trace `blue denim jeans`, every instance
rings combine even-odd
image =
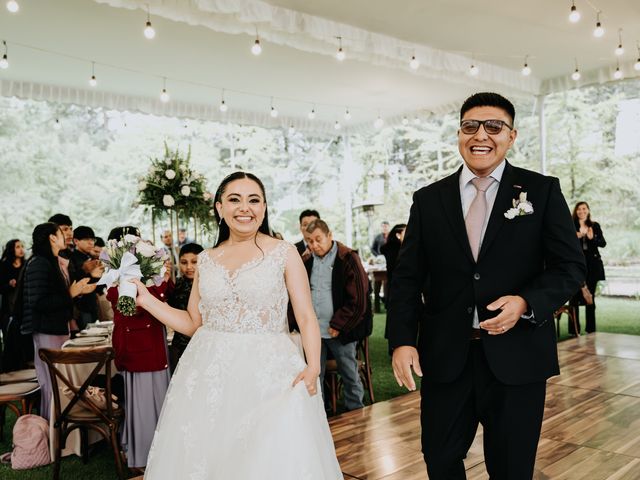
[[[346,410],[352,410],[363,407],[364,388],[359,375],[356,354],[356,350],[357,342],[353,342],[343,345],[338,339],[330,338],[329,339],[323,338],[321,346],[321,371],[320,378],[324,396],[324,378],[327,354],[329,349],[336,361],[338,373],[341,377],[343,382],[345,404]]]

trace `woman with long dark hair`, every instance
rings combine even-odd
[[[293,245],[270,236],[265,191],[261,181],[251,174],[236,172],[223,180],[216,193],[215,216],[219,226],[219,237],[215,247],[200,253],[187,311],[175,309],[157,300],[138,282],[138,304],[174,330],[192,337],[173,376],[150,453],[145,476],[146,480],[158,480],[195,477],[246,480],[260,478],[286,480],[342,480],[319,391],[320,355],[320,332],[312,304],[307,274],[299,254]],[[307,364],[288,335],[287,306],[290,299],[301,333]]]
[[[96,285],[87,285],[89,278],[70,283],[68,275],[62,272],[58,260],[58,253],[66,248],[64,235],[56,223],[47,222],[36,226],[32,235],[33,244],[32,249],[33,254],[25,266],[22,317],[21,327],[24,333],[29,331],[33,332],[34,362],[41,393],[40,415],[46,419],[50,417],[50,400],[52,391],[47,367],[37,354],[40,348],[48,348],[59,349],[69,337],[69,323],[72,319],[73,307],[72,298],[94,290]]]
[[[19,275],[24,265],[25,250],[23,242],[18,239],[11,239],[6,244],[0,260],[0,294],[2,298],[2,303],[0,309],[0,326],[2,330],[3,338],[6,339],[7,329],[10,313],[12,309],[15,297],[16,287]]]
[[[593,299],[591,304],[586,303],[582,290],[579,290],[572,301],[575,307],[576,321],[578,330],[580,329],[579,316],[579,305],[585,305],[586,317],[586,325],[585,329],[588,334],[596,331],[595,304],[596,289],[598,281],[605,280],[605,272],[599,249],[606,246],[606,241],[604,237],[599,223],[592,220],[588,203],[584,201],[580,201],[575,205],[572,215],[576,229],[576,233],[581,245],[585,258],[587,268],[586,285]],[[569,333],[573,335],[580,333],[575,331],[573,323],[569,320]]]

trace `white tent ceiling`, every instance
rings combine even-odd
[[[347,107],[352,113],[351,125],[369,126],[378,115],[391,120],[420,111],[441,111],[459,103],[473,91],[490,89],[510,95],[536,95],[575,86],[569,77],[577,57],[583,76],[579,84],[609,81],[617,63],[613,51],[618,42],[618,31],[621,27],[626,53],[618,59],[627,77],[640,75],[632,66],[640,54],[636,45],[640,37],[640,3],[636,0],[576,0],[583,19],[577,24],[567,22],[570,0],[513,1],[495,0],[407,0],[392,2],[385,0],[267,0],[18,0],[21,10],[16,14],[0,9],[0,37],[8,42],[10,69],[0,70],[0,94],[187,117],[222,118],[217,107],[223,87],[230,110],[224,115],[234,121],[267,125],[295,124],[298,128],[332,130],[336,119],[346,125],[343,115]],[[148,2],[157,36],[151,41],[142,36]],[[592,35],[597,9],[601,9],[605,36],[597,40]],[[264,52],[257,58],[250,53],[257,26]],[[339,63],[334,57],[337,46],[336,36],[341,36],[348,60]],[[165,105],[157,99],[165,76],[171,101]],[[534,73],[528,78],[519,74],[526,54]],[[96,62],[97,88],[88,87],[92,61]],[[410,70],[408,62],[414,53],[422,63],[417,71]],[[281,115],[275,120],[268,116],[272,98]],[[467,74],[471,61],[481,68],[477,78]],[[312,122],[306,118],[314,104],[318,117]]]

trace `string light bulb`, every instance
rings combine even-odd
[[[603,27],[602,26],[600,19],[600,11],[598,11],[597,14],[597,19],[596,26],[593,32],[594,37],[599,38],[600,38],[604,35],[605,31]]]
[[[228,108],[228,106],[225,102],[224,91],[224,89],[222,89],[221,94],[221,100],[219,106],[219,111],[223,113],[227,112]]]
[[[316,116],[315,108],[314,106],[308,114],[309,121],[310,120],[314,120]]]
[[[613,76],[614,79],[619,80],[623,78],[624,76],[623,72],[620,69],[619,64],[617,64],[617,66]]]
[[[147,20],[145,25],[144,32],[143,32],[145,37],[150,40],[154,38],[156,33],[151,23],[150,18],[150,14],[149,7],[147,4]]]
[[[479,69],[476,65],[472,63],[469,69],[469,72],[471,76],[477,76],[479,73]]]
[[[571,74],[571,78],[575,81],[576,81],[580,80],[581,76],[581,74],[579,70],[577,59],[573,59],[575,60],[575,69],[573,73]]]
[[[89,85],[92,87],[96,87],[97,85],[97,80],[95,74],[95,62],[92,62],[92,74],[89,80]]]
[[[640,43],[639,41],[637,46],[638,52],[638,56],[637,60],[634,65],[634,70],[639,71],[640,71]]]
[[[531,73],[531,68],[529,67],[527,62],[528,56],[525,56],[523,68],[522,68],[521,72],[523,76],[529,76]]]
[[[341,129],[341,125],[339,121],[336,121],[334,125],[334,129],[336,130],[340,130]]]
[[[273,118],[277,118],[279,114],[278,110],[274,107],[273,102],[273,98],[271,98],[271,103],[270,116]]]
[[[60,130],[61,128],[61,124],[58,118],[56,118],[53,126],[55,130]]]
[[[0,60],[0,68],[2,69],[6,69],[9,67],[8,54],[8,47],[6,41],[3,40],[3,45],[5,50],[3,55],[1,59]]]
[[[578,11],[576,6],[575,5],[575,0],[574,0],[570,9],[569,20],[572,23],[576,23],[580,20],[581,16],[580,12]]]
[[[288,129],[288,133],[290,137],[291,136],[294,135],[296,131],[294,126],[295,125],[291,124]]]
[[[374,123],[374,127],[378,129],[382,128],[384,124],[384,120],[382,119],[380,115],[378,115],[378,116]]]
[[[406,126],[407,124],[408,126],[409,121],[407,117],[405,115],[402,119],[402,125]]]
[[[416,70],[420,67],[420,63],[418,59],[417,59],[415,55],[413,55],[410,62],[409,63],[410,68],[414,70]]]
[[[20,7],[19,6],[18,2],[15,0],[9,0],[8,2],[7,0],[6,6],[7,10],[12,13],[16,13],[18,12]]]
[[[339,43],[339,47],[336,53],[336,59],[341,62],[345,60],[346,56],[342,46],[342,37],[340,36],[335,37],[338,39]]]
[[[169,102],[170,98],[170,96],[167,91],[166,86],[166,77],[163,77],[163,87],[161,91],[160,98],[161,102],[165,103]]]
[[[421,124],[421,119],[417,116],[416,116],[413,121],[414,125],[418,126],[419,125]]]
[[[254,43],[251,48],[251,53],[256,56],[260,55],[262,51],[261,43],[260,42],[259,37],[256,36]]]
[[[618,31],[619,41],[619,43],[614,52],[616,56],[621,56],[624,54],[624,50],[622,42],[622,30],[621,27]]]
[[[347,121],[351,120],[352,116],[348,108],[345,110],[344,119]]]

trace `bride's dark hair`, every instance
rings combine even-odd
[[[214,201],[216,202],[220,202],[228,184],[236,180],[246,178],[252,180],[259,186],[262,193],[265,204],[265,211],[264,218],[258,230],[260,232],[268,236],[272,236],[268,220],[268,209],[266,203],[266,195],[264,186],[260,179],[251,173],[237,171],[225,177],[220,184],[215,194]],[[217,240],[214,246],[215,247],[229,238],[230,234],[229,227],[220,216],[216,208],[214,208],[214,214],[218,227],[218,235]]]

